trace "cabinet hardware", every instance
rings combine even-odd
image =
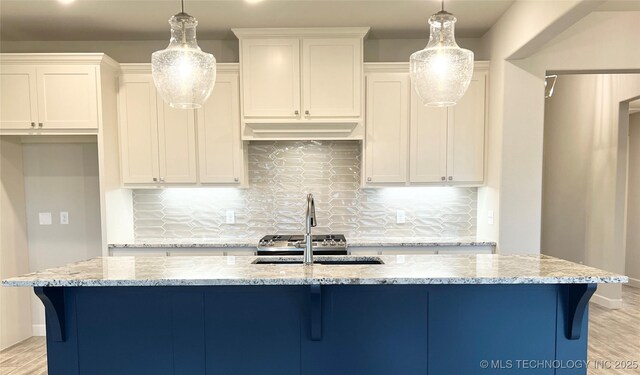
[[[371,179],[373,178],[369,177],[368,176],[367,181],[371,182],[373,180]]]
[[[440,180],[445,181],[446,179],[446,177],[444,176],[440,178],[442,179]]]
[[[35,127],[36,126],[35,122],[31,122],[31,127]]]
[[[453,179],[452,175],[451,177],[450,175],[448,178],[449,181],[452,181]]]
[[[158,180],[158,179],[154,177],[153,180],[155,182],[159,181]]]
[[[233,182],[239,182],[239,178],[237,177],[236,176],[233,180],[235,181]]]
[[[306,110],[305,113],[305,115],[308,115],[306,116],[310,115],[310,111],[308,110]]]
[[[38,126],[41,128],[43,127],[43,123],[41,122],[37,124],[39,125]]]
[[[299,115],[300,111],[299,113],[299,110],[295,110],[294,113],[295,115]]]

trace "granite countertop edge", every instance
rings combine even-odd
[[[475,277],[465,278],[370,278],[318,279],[314,278],[284,279],[275,278],[271,279],[264,278],[260,279],[217,279],[213,280],[207,279],[174,279],[158,280],[154,279],[144,280],[45,280],[36,282],[3,280],[1,285],[12,287],[149,287],[178,286],[295,286],[318,285],[508,285],[581,284],[597,284],[628,283],[628,279],[625,275],[617,277],[515,277],[493,278],[481,278]]]
[[[435,239],[433,240],[415,240],[417,241],[408,240],[404,241],[384,240],[377,241],[361,240],[348,241],[348,248],[357,247],[434,247],[457,246],[496,246],[496,242],[477,240],[461,240],[450,239],[439,240]],[[126,243],[108,244],[108,248],[257,248],[257,241],[247,241],[233,242],[233,240],[222,242],[157,242]]]
[[[487,255],[414,255],[350,256],[345,258],[363,261],[383,261],[378,265],[329,265],[305,266],[293,264],[253,264],[259,257],[252,256],[200,257],[100,257],[1,281],[3,286],[32,287],[87,287],[218,286],[369,285],[454,285],[475,284],[480,285],[503,284],[572,284],[627,283],[629,279],[625,276],[543,255]],[[301,261],[302,257],[276,257],[278,261]],[[341,259],[345,256],[318,256],[318,260]]]

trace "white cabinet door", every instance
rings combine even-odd
[[[98,124],[96,67],[90,66],[39,66],[37,70],[38,112],[39,124],[42,124],[42,129],[98,129]]]
[[[218,72],[216,84],[210,97],[203,107],[197,111],[198,135],[199,177],[200,183],[211,183],[242,184],[244,175],[243,166],[243,146],[240,135],[239,84],[239,78],[237,73],[222,73]]]
[[[447,175],[447,108],[426,107],[422,104],[416,93],[412,87],[411,94],[411,120],[410,143],[410,182],[417,183],[443,183]]]
[[[37,97],[36,74],[36,68],[33,66],[17,65],[19,66],[3,66],[0,70],[0,129],[28,129],[37,127]]]
[[[331,39],[309,38],[303,40],[303,53],[302,57],[303,65],[303,108],[305,117],[309,118],[326,117],[358,117],[361,113],[362,67],[362,42],[360,38],[339,38]]]
[[[195,122],[194,110],[189,110],[172,108],[163,100],[158,99],[158,140],[159,144],[158,148],[159,162],[159,179],[161,183],[197,183],[196,153]]]
[[[122,179],[124,184],[156,183],[159,177],[158,141],[157,94],[151,75],[139,74],[141,75],[126,75],[120,78],[119,105],[119,119]]]
[[[365,160],[365,184],[388,183],[404,183],[407,179],[407,175],[409,112],[409,100],[410,80],[408,74],[400,73],[379,73],[367,75],[366,106],[367,104],[366,123]]]
[[[485,102],[486,72],[475,72],[467,91],[457,105],[449,108],[448,131],[448,160],[447,165],[448,175],[447,179],[454,183],[482,183],[484,179],[484,164],[485,126]]]
[[[296,38],[289,39],[250,39],[241,41],[241,58],[243,89],[243,108],[245,117],[268,118],[298,118],[300,110],[300,41]]]

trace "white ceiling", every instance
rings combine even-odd
[[[232,39],[231,27],[320,27],[343,26],[371,26],[370,37],[378,39],[393,38],[426,38],[428,34],[427,18],[440,9],[440,1],[434,0],[265,0],[253,4],[243,0],[185,0],[185,10],[199,20],[198,37],[202,39]],[[65,6],[56,0],[0,0],[0,39],[8,41],[33,40],[157,40],[168,39],[168,18],[180,10],[179,0],[78,0]],[[496,22],[515,0],[446,0],[444,7],[458,18],[456,35],[460,37],[480,37]]]

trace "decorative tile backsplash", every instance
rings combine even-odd
[[[361,144],[357,141],[261,141],[249,143],[249,188],[211,188],[148,190],[133,190],[135,235],[137,242],[195,239],[245,238],[257,239],[267,234],[303,233],[307,193],[314,193],[318,225],[314,232],[320,234],[327,233],[344,234],[349,238],[360,238],[364,236],[384,237],[460,237],[476,235],[477,189],[457,187],[408,187],[373,189],[360,189]],[[397,210],[405,210],[406,220],[404,224],[396,224]],[[235,224],[226,224],[226,215],[229,210],[235,213]]]

